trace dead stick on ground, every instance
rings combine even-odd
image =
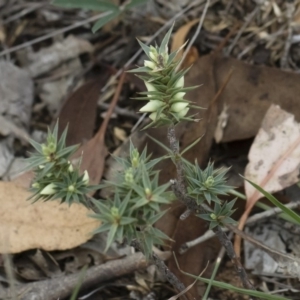
[[[42,281],[21,285],[23,286],[16,286],[15,294],[17,295],[17,299],[24,300],[53,300],[62,299],[69,296],[77,285],[81,272],[78,273]],[[87,270],[82,287],[83,288],[87,288],[106,281],[113,280],[117,278],[147,267],[148,263],[142,253],[136,253],[122,259],[114,260],[101,265],[92,267]],[[12,300],[10,291],[2,289],[0,291],[0,299]]]

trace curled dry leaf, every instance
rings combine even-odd
[[[32,204],[26,200],[31,194],[25,189],[12,182],[0,182],[0,253],[16,253],[35,248],[43,249],[48,251],[69,249],[77,246],[85,242],[92,237],[91,233],[100,225],[98,221],[87,216],[89,211],[81,205],[74,204],[70,207],[65,204],[60,204],[59,201],[49,201],[44,203],[40,202]]]
[[[300,124],[296,122],[293,115],[283,110],[277,105],[271,105],[264,118],[260,129],[249,152],[249,162],[246,168],[245,177],[251,181],[259,185],[269,193],[273,193],[281,190],[299,181],[300,153]],[[240,220],[239,229],[242,230],[247,219],[254,205],[262,196],[259,192],[247,182],[245,182],[245,187],[247,198],[247,205],[244,213]],[[235,248],[238,253],[240,253],[240,238],[236,237]]]
[[[174,35],[172,39],[171,52],[172,52],[178,49],[186,42],[187,38],[187,36],[192,27],[199,22],[198,18],[187,23],[178,29]],[[196,47],[191,47],[188,52],[182,64],[181,68],[187,68],[197,61],[199,57],[199,55],[198,51]],[[180,50],[176,57],[176,59],[180,59],[183,55],[184,49],[183,49],[181,50]]]
[[[172,39],[171,52],[172,52],[178,49],[185,43],[187,39],[186,38],[189,32],[193,26],[199,22],[199,19],[195,19],[191,21],[182,26],[177,30]],[[183,54],[183,50],[182,50],[178,53],[177,58],[181,58],[182,54]]]

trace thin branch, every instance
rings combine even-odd
[[[215,234],[212,230],[208,230],[201,236],[191,241],[187,242],[180,247],[179,253],[182,254],[184,253],[191,248],[215,236]],[[254,215],[247,219],[246,224],[247,225],[249,225],[257,222],[263,219],[269,218],[277,214],[282,213],[281,209],[277,207],[274,207],[260,213],[258,213]],[[287,207],[291,209],[294,209],[300,206],[300,202],[298,201],[296,202],[292,202],[285,205]],[[226,228],[223,228],[223,231],[227,232],[230,229]]]
[[[179,148],[179,143],[176,137],[175,130],[175,126],[170,126],[168,130],[168,137],[170,145],[172,151],[174,156],[174,162],[176,167],[177,173],[177,180],[171,180],[173,191],[177,198],[187,206],[188,210],[190,210],[197,214],[200,212],[207,212],[209,208],[198,205],[195,200],[188,196],[186,184],[185,179],[185,175],[183,163],[180,155]],[[214,230],[214,231],[220,242],[225,249],[232,262],[234,265],[243,285],[245,288],[254,290],[255,288],[251,283],[244,268],[241,263],[234,250],[232,243],[226,234],[219,225]]]
[[[244,287],[248,289],[255,290],[254,286],[252,284],[249,279],[245,269],[244,268],[236,254],[234,250],[233,245],[231,241],[226,234],[219,225],[217,227],[213,229],[220,242],[225,249],[234,266],[235,266],[236,271],[240,278]]]
[[[168,281],[168,282],[172,284],[172,286],[180,292],[182,292],[186,289],[184,285],[176,276],[157,255],[153,252],[152,253],[150,259],[157,267],[158,269]],[[141,244],[136,240],[135,240],[131,242],[131,246],[137,249],[142,252],[143,252],[143,250]]]

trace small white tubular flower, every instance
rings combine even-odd
[[[179,118],[183,118],[187,113],[189,111],[189,107],[187,107],[185,108],[179,112],[178,111],[177,115]]]
[[[156,62],[157,62],[157,58],[158,54],[156,49],[154,48],[156,47],[150,46],[150,50],[149,55],[152,60]]]
[[[176,88],[183,88],[184,84],[184,76],[183,76],[179,78],[175,85]]]
[[[70,173],[74,171],[74,169],[72,164],[69,160],[68,164],[69,162],[68,172],[70,172]]]
[[[184,92],[177,92],[179,93],[175,94],[173,98],[177,100],[182,100],[184,96],[186,93]]]
[[[157,117],[157,112],[154,112],[150,114],[149,117],[152,121],[155,121]],[[160,118],[162,118],[166,117],[166,115],[162,113],[160,114]]]
[[[55,191],[56,185],[53,183],[48,184],[45,188],[44,186],[44,189],[39,193],[42,195],[52,195],[56,193],[56,189]]]
[[[32,188],[34,188],[38,189],[40,186],[41,185],[37,182],[36,182],[32,184]]]
[[[186,102],[177,102],[173,104],[172,105],[170,109],[172,112],[178,113],[185,109],[188,105],[190,103]]]
[[[149,92],[154,91],[156,91],[156,89],[151,83],[145,82],[146,87]]]
[[[157,100],[150,100],[147,104],[140,109],[140,112],[153,112],[158,111],[156,110],[164,105],[165,104],[161,101]]]
[[[89,176],[87,170],[85,170],[84,173],[83,179],[82,180],[85,185],[88,185],[89,181]]]
[[[144,60],[144,66],[149,68],[153,70],[154,69],[156,68],[156,64],[153,62],[149,60]]]

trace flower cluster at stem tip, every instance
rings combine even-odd
[[[168,51],[168,44],[173,27],[172,26],[165,36],[160,46],[148,46],[138,40],[138,41],[148,58],[148,59],[144,61],[144,66],[130,71],[128,72],[143,73],[147,74],[139,76],[144,82],[148,92],[141,92],[141,97],[136,97],[137,100],[148,100],[148,103],[141,108],[139,112],[150,113],[149,117],[152,121],[146,128],[156,126],[175,124],[183,120],[192,121],[192,117],[187,117],[187,113],[191,107],[200,108],[193,105],[187,100],[184,97],[187,91],[196,88],[194,87],[184,88],[184,75],[189,70],[181,70],[177,71],[177,67],[180,62],[175,60],[176,56],[183,46],[179,49],[169,54]]]
[[[66,142],[67,128],[66,128],[58,141],[58,124],[57,122],[52,132],[48,128],[48,134],[46,143],[40,144],[32,140],[30,141],[32,145],[37,151],[36,153],[32,153],[30,158],[28,158],[29,166],[34,172],[35,176],[31,187],[32,197],[34,201],[41,200],[47,201],[53,199],[59,199],[63,202],[67,202],[69,205],[75,202],[86,205],[86,195],[98,187],[89,185],[89,176],[86,170],[80,175],[79,166],[74,166],[70,160],[71,155],[77,150],[78,145],[66,147]]]

